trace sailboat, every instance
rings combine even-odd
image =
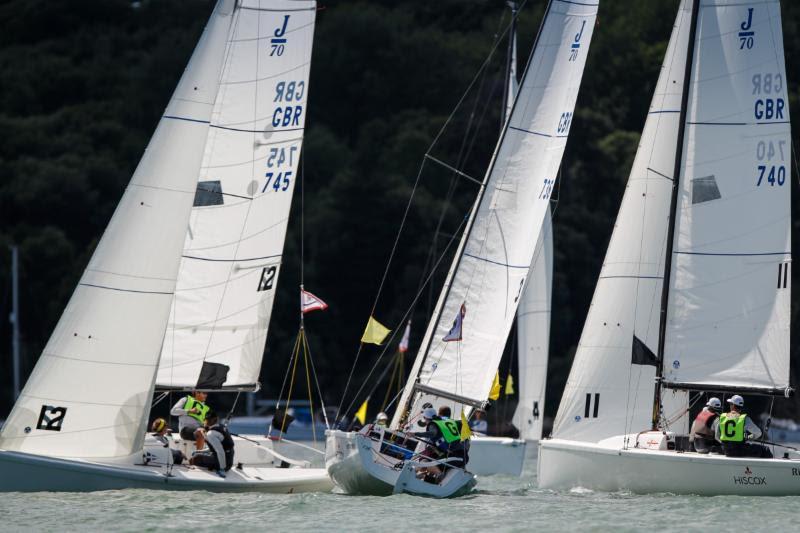
[[[533,275],[523,292],[517,314],[517,337],[519,401],[513,417],[514,425],[519,429],[521,438],[536,447],[542,437],[545,402],[545,392],[549,350],[551,302],[552,294],[553,266],[553,246],[552,213],[549,209],[545,216],[545,221],[537,239],[537,246],[532,267]]]
[[[156,377],[156,391],[171,392],[170,397],[198,390],[211,393],[210,406],[220,393],[235,395],[257,391],[270,321],[281,268],[284,245],[302,147],[315,15],[314,3],[288,0],[243,6],[244,14],[234,21],[230,34],[231,40],[221,74],[220,87],[212,114],[213,127],[209,130],[184,245],[175,292]],[[270,439],[262,435],[233,436],[240,453],[257,452],[263,459],[271,455],[273,464],[303,466],[308,462],[290,459],[289,441]],[[249,9],[271,14],[261,27],[257,17],[247,16]],[[183,443],[176,437],[172,442],[190,452],[194,443]]]
[[[686,446],[690,400],[709,395],[749,394],[775,398],[790,395],[789,368],[791,229],[790,180],[790,128],[779,0],[754,3],[723,0],[684,0],[681,4],[615,227],[550,439],[540,441],[538,469],[539,487],[709,494],[775,495],[800,493],[797,483],[800,461],[787,452],[779,459],[741,458],[695,453]]]
[[[347,493],[387,494],[404,492],[437,497],[457,496],[473,488],[477,478],[467,469],[451,467],[435,484],[416,477],[416,468],[427,463],[418,456],[424,445],[411,431],[423,431],[421,416],[424,407],[448,405],[456,418],[486,404],[532,262],[536,242],[530,236],[538,234],[545,215],[566,142],[599,3],[555,0],[549,2],[518,94],[483,181],[408,380],[389,428],[368,425],[358,433],[328,431],[325,466],[336,484]]]
[[[220,0],[217,5],[137,168],[111,220],[30,377],[0,433],[0,491],[80,491],[134,488],[288,492],[330,489],[330,482],[321,469],[278,469],[243,458],[249,455],[237,448],[236,466],[224,477],[208,471],[171,464],[169,449],[144,450],[145,433],[167,330],[183,256],[187,228],[198,200],[226,202],[235,197],[256,208],[260,194],[274,194],[261,181],[269,160],[270,139],[286,143],[285,131],[296,129],[305,105],[303,91],[294,80],[306,80],[316,6],[314,1],[290,1]],[[227,178],[245,158],[250,164],[248,173],[255,185]],[[242,58],[248,49],[259,50],[256,77]],[[254,112],[243,112],[261,91],[272,94],[265,105],[260,98]],[[248,277],[247,265],[236,265],[236,278]],[[248,137],[251,149],[246,151],[234,133]],[[251,253],[247,239],[230,247]],[[257,228],[247,227],[242,235],[247,236]],[[285,173],[278,188],[287,183]],[[198,175],[210,178],[199,183]]]
[[[514,424],[520,431],[520,438],[488,436],[474,433],[471,439],[470,456],[470,471],[478,475],[493,475],[500,474],[521,476],[529,441],[538,441],[541,436],[541,414],[544,408],[544,390],[546,375],[549,340],[549,311],[552,280],[552,231],[551,210],[547,209],[545,220],[537,238],[529,279],[522,292],[517,311],[517,344],[519,402],[513,417]],[[506,87],[503,106],[505,121],[510,115],[519,87],[517,75],[517,29],[516,24],[518,9],[517,2],[508,2],[511,12],[512,21],[509,30],[509,44]]]

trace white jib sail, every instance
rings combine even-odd
[[[553,428],[553,437],[594,442],[604,438],[649,428],[652,416],[655,370],[655,360],[649,364],[632,364],[633,336],[656,354],[658,345],[660,307],[673,174],[674,170],[686,57],[691,18],[691,1],[684,0],[679,10],[621,205]]]
[[[791,145],[787,87],[779,0],[744,3],[730,0],[702,0],[699,14],[678,200],[666,338],[664,375],[667,382],[783,389],[789,385],[790,268],[791,262]]]
[[[553,273],[553,248],[552,215],[548,208],[544,223],[538,237],[533,260],[531,276],[523,291],[517,312],[518,370],[518,404],[513,418],[514,424],[520,431],[520,438],[531,441],[541,440],[544,417],[546,377],[548,363]]]
[[[229,35],[224,67],[197,186],[198,191],[190,219],[172,312],[161,356],[157,385],[166,388],[186,388],[257,387],[280,268],[293,191],[297,180],[304,127],[316,7],[315,1],[279,0],[244,0],[237,8]]]
[[[215,98],[234,0],[219,1],[163,116],[93,256],[0,434],[0,448],[50,456],[111,459],[130,456],[141,449],[159,356],[173,296],[183,244]]]
[[[529,273],[536,242],[530,237],[537,234],[543,222],[565,145],[596,17],[598,2],[586,2],[553,0],[549,5],[536,46],[522,82],[512,113],[498,147],[438,302],[393,421],[395,427],[399,425],[405,406],[417,413],[425,399],[423,388],[435,398],[442,394],[465,398],[475,403],[486,401],[515,315],[519,298]],[[466,310],[463,323],[463,341],[442,342],[463,303]]]

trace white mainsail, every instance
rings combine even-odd
[[[598,2],[552,0],[548,6],[544,21],[511,114],[488,171],[447,279],[392,423],[398,427],[407,409],[416,413],[427,398],[441,397],[476,406],[486,400],[515,315],[519,298],[529,273],[536,243],[530,236],[538,234],[549,205],[549,199],[564,149],[596,16]],[[443,341],[462,306],[465,310],[461,340],[456,342]]]
[[[671,177],[674,172],[686,54],[691,16],[690,1],[684,0],[680,6],[623,199],[553,428],[553,437],[577,440],[595,441],[649,427],[652,416],[654,364],[632,364],[632,348],[634,336],[655,353],[658,345],[659,316],[672,184]]]
[[[541,439],[543,427],[547,368],[548,364],[553,272],[553,236],[551,211],[549,208],[538,237],[533,260],[531,277],[523,291],[517,312],[518,384],[518,403],[513,419],[514,425],[519,429],[521,438],[532,441],[537,441]]]
[[[692,60],[679,180],[664,343],[665,386],[704,385],[726,389],[737,386],[780,388],[788,384],[788,283],[777,280],[786,273],[789,245],[789,185],[769,181],[769,168],[759,186],[759,165],[789,169],[787,150],[782,161],[778,145],[789,140],[779,1],[762,2],[754,6],[729,1],[702,0],[699,5],[693,57],[687,58],[693,6],[688,0],[682,3],[597,287],[555,423],[553,436],[562,439],[592,441],[646,429],[653,418],[653,384],[656,373],[663,280],[667,255],[672,186],[679,135],[686,62]],[[662,390],[662,412],[655,414],[663,422],[678,418],[687,406],[686,390]],[[758,112],[771,104],[773,115],[758,117]],[[770,92],[763,94],[763,81],[769,73]],[[777,118],[778,106],[783,106],[784,118]],[[758,103],[770,98],[773,104]]]
[[[186,230],[221,71],[234,0],[219,1],[185,71],[118,206],[83,275],[0,434],[0,449],[52,456],[80,458],[122,458],[141,450],[154,384],[154,379],[170,309]]]
[[[229,33],[219,92],[216,101],[186,239],[170,321],[164,341],[156,386],[167,388],[229,388],[256,389],[281,265],[286,231],[303,138],[316,7],[315,1],[281,0],[275,1],[242,0]]]
[[[791,139],[780,8],[778,0],[746,4],[724,0],[703,0],[698,14],[697,35],[689,97],[683,161],[679,186],[664,358],[665,383],[786,390],[789,384],[791,225]]]

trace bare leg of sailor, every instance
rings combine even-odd
[[[195,438],[196,450],[201,450],[205,448],[205,430],[199,427],[194,433]]]

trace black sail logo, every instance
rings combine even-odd
[[[36,427],[37,429],[55,431],[60,431],[67,409],[64,407],[56,407],[47,405],[43,405],[41,409],[39,418]]]

